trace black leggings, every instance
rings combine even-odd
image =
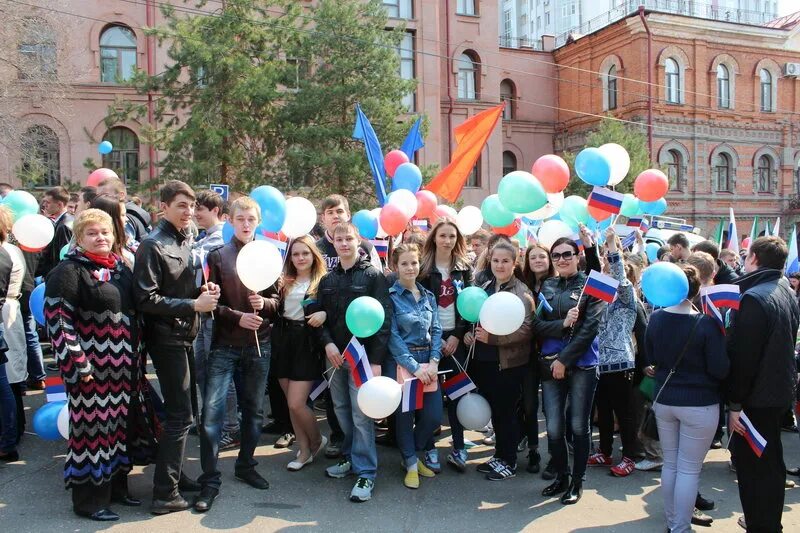
[[[627,371],[600,374],[595,399],[597,410],[597,423],[600,439],[600,452],[609,456],[613,455],[614,421],[615,413],[618,421],[624,456],[633,460],[635,456],[636,444],[636,430],[631,402],[632,378],[632,372]]]

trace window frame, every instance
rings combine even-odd
[[[474,101],[479,99],[479,89],[478,82],[479,70],[476,64],[477,62],[472,55],[465,51],[461,53],[457,61],[457,99],[467,101]],[[465,59],[469,61],[470,69],[462,67],[466,63]]]
[[[465,187],[472,188],[481,188],[482,180],[482,173],[481,169],[482,163],[482,156],[481,154],[469,174],[465,183]]]
[[[714,170],[717,178],[715,192],[721,192],[730,193],[734,192],[733,181],[733,158],[728,154],[724,152],[719,152],[715,155]],[[722,171],[724,171],[725,177],[724,186],[723,188]]]
[[[100,83],[120,84],[129,80],[135,73],[138,69],[138,40],[134,31],[128,26],[121,24],[110,24],[104,28],[99,37],[100,77]],[[116,30],[120,30],[124,32],[129,32],[134,44],[130,46],[103,44],[103,38],[110,32]],[[132,53],[132,71],[127,76],[123,70],[125,62],[123,58]],[[106,79],[106,74],[107,70],[105,65],[107,61],[114,61],[114,79]],[[103,57],[106,52],[114,53],[114,56]]]
[[[664,67],[665,75],[665,101],[670,104],[680,104],[682,95],[680,86],[681,80],[681,67],[679,62],[672,57],[668,57],[665,61]],[[675,67],[674,72],[671,72],[671,64]]]
[[[683,157],[679,150],[672,148],[666,152],[672,162],[666,162],[667,170],[667,175],[669,182],[669,191],[676,192],[682,192],[682,187]],[[674,170],[674,180],[672,179],[673,175],[673,168]]]
[[[773,89],[773,83],[774,85],[773,75],[767,68],[761,68],[759,74],[760,100],[760,112],[774,112]],[[765,81],[765,74],[767,79]]]
[[[23,80],[40,79],[53,80],[57,78],[58,68],[57,40],[48,22],[43,19],[28,16],[24,21],[22,30],[23,35],[18,44],[18,53],[21,57],[21,62],[29,66],[35,66],[37,72],[32,76],[30,72],[20,67],[17,71],[17,79]]]
[[[30,160],[35,158],[45,171],[44,181],[39,187],[47,188],[61,185],[60,152],[60,140],[56,132],[51,128],[43,124],[35,124],[28,127],[21,138],[28,150],[23,150],[22,167],[26,168],[30,164]]]
[[[731,109],[731,79],[730,68],[726,65],[720,62],[717,66],[716,80],[717,78],[717,103],[718,109]],[[720,75],[724,72],[724,76]]]
[[[416,44],[415,39],[416,37],[414,32],[406,31],[397,49],[400,63],[398,73],[402,80],[416,80]],[[417,107],[416,94],[416,88],[401,98],[401,104],[410,112],[415,112]],[[404,73],[404,66],[407,70],[410,64],[410,77],[406,77]],[[407,45],[406,40],[408,39],[410,43],[410,50]]]
[[[102,155],[103,166],[116,171],[119,176],[126,185],[137,185],[141,183],[140,174],[140,170],[141,162],[139,156],[141,144],[137,133],[125,126],[115,126],[108,129],[103,137],[103,140],[109,140],[112,144],[113,148],[111,153]],[[134,147],[130,148],[114,136],[118,130],[122,136],[127,132],[131,135],[134,142]],[[132,157],[135,161],[135,165],[128,164]],[[130,182],[135,179],[134,183]]]
[[[478,1],[474,0],[457,0],[456,5],[456,15],[473,16],[478,16]]]
[[[615,110],[618,106],[618,87],[617,89],[618,79],[616,73],[616,65],[611,65],[607,72],[607,86],[606,90],[607,102],[607,110]]]
[[[757,162],[757,189],[756,193],[773,193],[772,182],[772,176],[775,166],[772,158],[766,154],[759,155]],[[762,187],[765,179],[765,173],[766,175],[766,188]],[[766,162],[766,166],[762,166],[762,162]]]
[[[518,170],[518,160],[516,156],[513,151],[507,150],[502,151],[502,175],[504,176],[511,172]],[[512,157],[514,162],[513,167],[506,165],[506,157],[508,156]]]
[[[516,86],[511,80],[506,78],[501,81],[500,86],[500,101],[507,103],[503,111],[502,120],[514,120],[516,117]],[[511,92],[504,92],[504,86],[509,88]]]

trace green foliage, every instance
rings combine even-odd
[[[646,135],[632,126],[610,118],[605,118],[600,121],[599,127],[587,136],[586,147],[597,147],[609,143],[615,143],[624,147],[630,156],[631,164],[627,177],[613,189],[620,192],[627,193],[633,193],[633,183],[636,177],[643,171],[653,167],[649,155]],[[565,196],[576,195],[583,197],[587,197],[592,188],[574,174],[574,162],[577,154],[565,151],[562,156],[573,171],[569,184],[564,192]]]

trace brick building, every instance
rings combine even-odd
[[[666,169],[670,179],[669,210],[671,215],[684,217],[709,232],[734,202],[741,232],[750,227],[754,215],[773,217],[781,216],[798,193],[798,165],[800,158],[800,20],[795,16],[783,17],[763,27],[645,11],[627,17],[593,33],[575,39],[553,53],[558,66],[559,110],[555,142],[556,150],[578,149],[603,113],[641,125],[642,131],[648,132],[653,163]]]

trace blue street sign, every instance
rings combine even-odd
[[[229,186],[225,184],[210,184],[210,189],[214,192],[218,193],[222,198],[223,200],[227,201],[229,194]]]

